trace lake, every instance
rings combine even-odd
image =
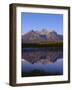
[[[45,48],[22,48],[22,54],[21,69],[21,76],[24,77],[39,76],[48,76],[59,75],[63,75],[63,52],[62,47],[58,48],[60,47],[51,47],[47,48],[43,47]]]

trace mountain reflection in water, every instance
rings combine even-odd
[[[53,48],[23,48],[22,51],[22,77],[31,76],[38,76],[53,75],[63,75],[63,52],[62,48],[56,48],[56,46],[53,50]]]

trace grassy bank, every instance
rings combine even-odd
[[[33,47],[31,48],[39,47],[37,48],[42,47],[62,47],[63,46],[63,42],[50,42],[48,43],[24,43],[22,44],[22,48],[29,47]]]

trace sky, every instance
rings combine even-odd
[[[47,29],[52,31],[52,30],[57,32],[59,34],[63,34],[63,15],[61,14],[47,14],[41,13],[43,14],[39,13],[30,13],[22,12],[21,15],[21,29],[22,33],[26,33],[30,31],[30,30],[34,30],[35,31],[39,30],[39,31],[43,29]]]

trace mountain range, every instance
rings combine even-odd
[[[44,42],[63,42],[63,35],[59,34],[58,33],[54,31],[50,31],[46,29],[41,29],[43,30],[37,31],[32,30],[26,33],[27,34],[22,34],[22,43],[31,43]]]

